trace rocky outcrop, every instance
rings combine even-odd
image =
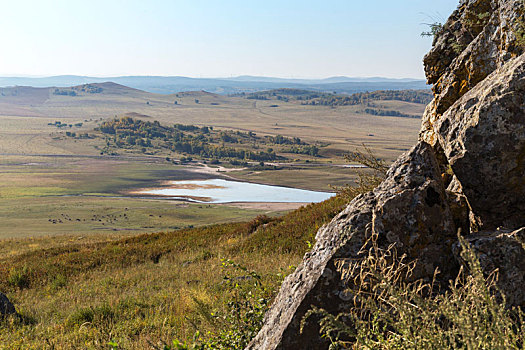
[[[418,144],[394,163],[388,172],[385,181],[373,191],[355,198],[331,223],[319,230],[313,250],[307,254],[295,272],[286,278],[265,320],[263,327],[247,349],[325,349],[329,346],[319,336],[319,327],[314,317],[305,324],[303,332],[299,332],[300,323],[306,312],[314,306],[335,314],[347,310],[353,300],[351,281],[346,281],[343,275],[346,266],[362,258],[362,246],[372,234],[382,249],[394,243],[397,251],[416,263],[411,279],[430,280],[438,268],[441,287],[447,287],[449,279],[456,277],[461,261],[456,232],[461,232],[479,256],[482,268],[487,273],[498,270],[498,287],[505,297],[508,305],[525,307],[525,254],[523,240],[525,221],[525,54],[525,6],[523,0],[467,0],[462,2],[435,37],[433,48],[424,60],[428,82],[433,85],[434,99],[425,112]]]
[[[399,252],[407,254],[409,258],[418,260],[412,278],[431,278],[436,268],[440,267],[442,279],[446,282],[458,272],[458,264],[451,257],[453,244],[457,237],[438,163],[433,150],[427,143],[421,142],[397,160],[387,174],[386,180],[374,191],[358,197],[328,225],[318,232],[313,250],[305,256],[303,262],[292,275],[285,280],[273,306],[266,316],[265,324],[248,349],[316,349],[325,347],[324,340],[320,338],[316,319],[311,319],[305,326],[303,333],[299,332],[302,318],[313,305],[331,312],[336,313],[346,310],[353,298],[341,274],[349,262],[359,258],[361,249],[366,240],[373,234],[377,235],[379,245],[383,247],[395,243]]]
[[[422,123],[421,139],[434,146],[438,143],[433,125],[456,101],[495,70],[504,65],[507,61],[520,55],[524,52],[523,41],[524,29],[523,25],[525,8],[524,0],[467,0],[461,2],[458,8],[449,18],[435,38],[432,49],[424,58],[425,71],[428,83],[433,85],[434,99],[427,108]]]
[[[12,314],[16,314],[16,310],[14,306],[9,300],[6,295],[0,292],[0,316],[8,315]]]
[[[525,152],[523,145],[523,86],[521,61],[508,65],[525,51],[525,5],[523,0],[463,0],[459,7],[450,17],[436,36],[431,50],[424,58],[425,70],[429,84],[433,84],[434,100],[428,105],[423,118],[420,140],[427,142],[435,148],[445,173],[449,164],[463,187],[470,204],[472,223],[476,228],[493,229],[499,226],[523,225],[518,211],[522,211],[525,186],[518,179],[523,172],[522,165]],[[507,154],[508,147],[514,150],[506,159],[498,159],[498,154]],[[509,197],[513,192],[508,189],[512,187],[519,187],[514,199]],[[514,214],[506,210],[515,204],[517,206]],[[486,195],[487,184],[493,188],[492,194]],[[476,169],[477,177],[471,168],[482,165],[483,169]],[[500,101],[494,101],[495,96],[499,96]],[[506,73],[500,70],[506,65]]]

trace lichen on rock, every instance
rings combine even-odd
[[[504,65],[507,61],[520,55],[524,52],[524,48],[520,43],[517,34],[521,29],[522,17],[525,6],[523,0],[469,0],[463,2],[449,18],[441,31],[434,40],[433,47],[423,60],[428,83],[433,85],[434,100],[427,108],[424,114],[420,138],[432,145],[436,143],[437,139],[432,126],[449,107],[496,69]]]
[[[485,271],[495,272],[497,275],[497,285],[500,291],[505,297],[505,302],[510,305],[518,305],[525,306],[525,264],[525,227],[511,232],[508,230],[498,230],[490,232],[485,231],[474,234],[467,237],[467,242],[480,261],[481,268]],[[458,261],[463,262],[460,254],[461,248],[459,244],[455,244],[453,248],[455,256]]]
[[[461,184],[464,195],[468,198],[473,210],[480,218],[485,229],[494,229],[500,226],[509,227],[525,226],[525,54],[511,60],[494,72],[450,107],[433,125],[433,129],[451,167],[455,175]]]

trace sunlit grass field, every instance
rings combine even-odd
[[[60,244],[47,238],[0,242],[1,250],[20,250],[17,254],[0,257],[0,290],[4,290],[17,307],[22,317],[3,320],[0,329],[0,343],[7,349],[31,348],[80,349],[106,349],[111,341],[126,349],[142,349],[169,343],[174,339],[191,339],[197,328],[203,332],[216,330],[213,324],[207,323],[202,316],[203,309],[217,311],[225,307],[229,295],[227,285],[221,282],[227,272],[221,265],[222,259],[230,259],[258,272],[267,286],[277,288],[283,276],[292,271],[312,242],[317,229],[343,208],[346,201],[338,196],[322,203],[309,205],[279,218],[258,220],[242,223],[231,223],[145,235],[102,242],[85,242],[64,237]]]
[[[420,121],[413,118],[376,117],[362,113],[363,105],[334,107],[302,105],[290,102],[278,101],[277,107],[271,107],[277,101],[263,101],[216,95],[203,92],[182,93],[174,95],[161,95],[135,91],[131,92],[123,88],[99,94],[70,97],[50,94],[46,101],[28,99],[16,103],[4,99],[0,100],[0,153],[25,154],[97,154],[89,140],[80,141],[52,139],[67,130],[46,125],[58,121],[69,124],[84,123],[81,127],[66,128],[70,131],[89,132],[103,119],[108,119],[131,112],[135,113],[145,120],[158,120],[161,124],[170,125],[180,123],[254,132],[263,135],[282,135],[290,137],[299,137],[309,142],[315,141],[328,142],[341,151],[348,151],[366,142],[378,156],[389,159],[397,158],[400,149],[409,148],[417,137]],[[381,101],[381,105],[411,114],[423,114],[424,105],[397,101]]]

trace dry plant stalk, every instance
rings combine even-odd
[[[497,276],[496,271],[485,277],[475,254],[464,239],[458,235],[462,248],[462,256],[466,264],[460,271],[455,281],[450,281],[450,287],[445,291],[437,290],[434,282],[438,273],[436,269],[432,283],[423,281],[407,282],[416,263],[415,261],[406,262],[406,256],[398,256],[395,245],[391,245],[384,250],[377,245],[377,235],[373,235],[365,244],[362,249],[363,258],[343,266],[342,275],[354,297],[352,307],[345,313],[334,315],[315,307],[304,316],[302,325],[311,316],[320,317],[320,334],[331,342],[330,349],[503,349],[522,349],[525,341],[524,330],[525,315],[521,309],[507,307],[496,286]]]
[[[355,170],[358,177],[354,186],[348,184],[341,187],[333,187],[338,193],[338,194],[347,198],[352,199],[358,195],[372,190],[378,186],[384,179],[388,170],[388,166],[386,165],[385,161],[375,156],[372,150],[363,143],[363,149],[361,150],[356,149],[355,151],[345,155],[345,159],[349,162],[355,162],[366,167],[370,171],[362,170]]]

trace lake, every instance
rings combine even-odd
[[[137,194],[160,196],[202,203],[221,203],[244,202],[310,203],[323,201],[335,195],[334,193],[326,192],[319,192],[300,189],[243,182],[233,181],[221,179],[209,179],[205,180],[195,180],[173,181],[168,182],[170,187],[140,190]]]

